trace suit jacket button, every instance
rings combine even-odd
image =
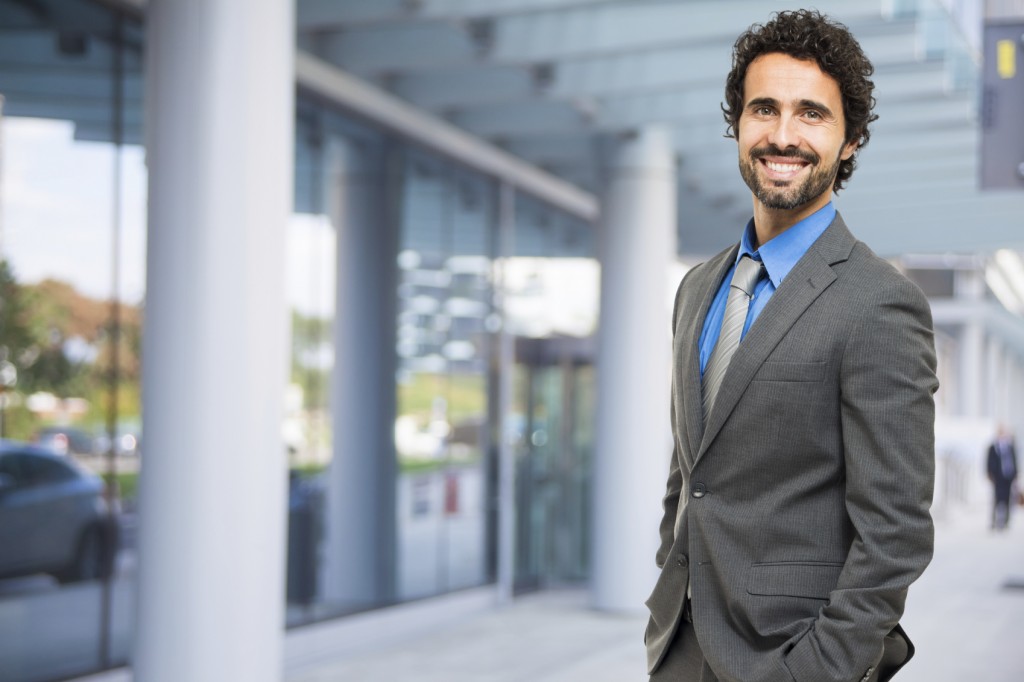
[[[688,557],[684,554],[680,554],[677,558],[677,562],[680,567],[687,567],[688,563]]]
[[[701,482],[695,482],[691,487],[691,493],[692,497],[697,498],[701,498],[707,493],[707,489],[705,485]]]

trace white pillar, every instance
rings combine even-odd
[[[976,319],[966,319],[959,333],[959,351],[958,374],[960,393],[960,415],[967,417],[984,417],[984,384],[987,378],[985,368],[985,331],[980,321]],[[984,296],[985,285],[982,271],[977,269],[956,271],[955,292],[957,300],[970,304],[980,304]]]
[[[377,606],[392,599],[395,590],[397,465],[394,444],[395,396],[396,259],[395,228],[397,217],[386,210],[396,204],[385,201],[392,175],[377,154],[360,153],[361,147],[333,137],[328,143],[325,164],[328,185],[325,189],[332,220],[337,230],[337,290],[334,334],[335,360],[331,383],[331,410],[333,429],[333,456],[328,475],[322,596],[333,606],[349,609]]]
[[[1019,447],[1024,443],[1024,418],[1021,414],[1020,406],[1024,400],[1024,370],[1021,357],[1017,352],[1008,353],[1008,363],[1011,368],[1008,372],[1007,403],[1007,423],[1013,431]]]
[[[497,527],[497,549],[496,576],[498,602],[504,604],[510,602],[514,596],[516,561],[516,444],[506,421],[513,413],[514,394],[513,375],[515,363],[515,338],[504,323],[498,339],[499,366],[497,394],[500,430],[498,450],[497,495],[498,512]],[[507,307],[509,289],[509,265],[514,253],[516,198],[515,188],[506,181],[499,185],[498,206],[498,266],[495,287],[497,308],[506,322],[509,314]]]
[[[655,557],[658,544],[658,526],[671,446],[669,414],[670,367],[671,361],[668,268],[676,253],[676,197],[675,164],[671,135],[665,128],[650,128],[630,137],[615,140],[607,158],[600,254],[602,270],[598,360],[598,390],[593,502],[593,604],[600,609],[639,612],[656,578]]]
[[[275,682],[281,679],[287,475],[281,428],[288,359],[284,275],[285,228],[291,211],[293,126],[293,3],[288,0],[150,0],[147,7],[147,89],[146,112],[149,207],[143,394],[145,445],[140,494],[138,605],[134,679],[140,682]]]
[[[1002,345],[996,335],[991,333],[987,337],[985,347],[985,382],[981,389],[984,407],[983,414],[993,420],[998,422],[1004,418],[1002,414],[1004,406],[1000,403],[1003,370],[1002,361]]]
[[[982,385],[986,378],[984,358],[985,353],[984,332],[979,323],[971,321],[966,323],[960,333],[960,351],[959,374],[961,390],[960,401],[960,413],[967,417],[983,417],[983,392]]]

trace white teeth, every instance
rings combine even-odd
[[[765,161],[768,168],[774,171],[787,173],[790,172],[794,172],[802,168],[802,164],[785,164],[768,161]]]

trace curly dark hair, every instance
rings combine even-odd
[[[842,98],[845,123],[845,143],[857,140],[858,148],[850,159],[841,162],[833,188],[837,193],[851,176],[856,166],[857,152],[867,144],[870,138],[869,124],[879,117],[872,113],[875,103],[873,95],[874,83],[870,80],[874,67],[846,26],[832,20],[815,10],[779,11],[766,25],[755,24],[737,38],[733,50],[732,68],[726,80],[725,101],[721,108],[727,124],[726,137],[737,138],[739,129],[739,120],[744,104],[744,84],[748,67],[759,56],[771,53],[782,53],[801,60],[813,60],[823,72],[829,75],[838,83]]]

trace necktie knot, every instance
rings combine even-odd
[[[763,264],[745,255],[738,262],[731,282],[731,286],[741,290],[749,297],[753,295],[755,286],[758,281],[763,270]]]

